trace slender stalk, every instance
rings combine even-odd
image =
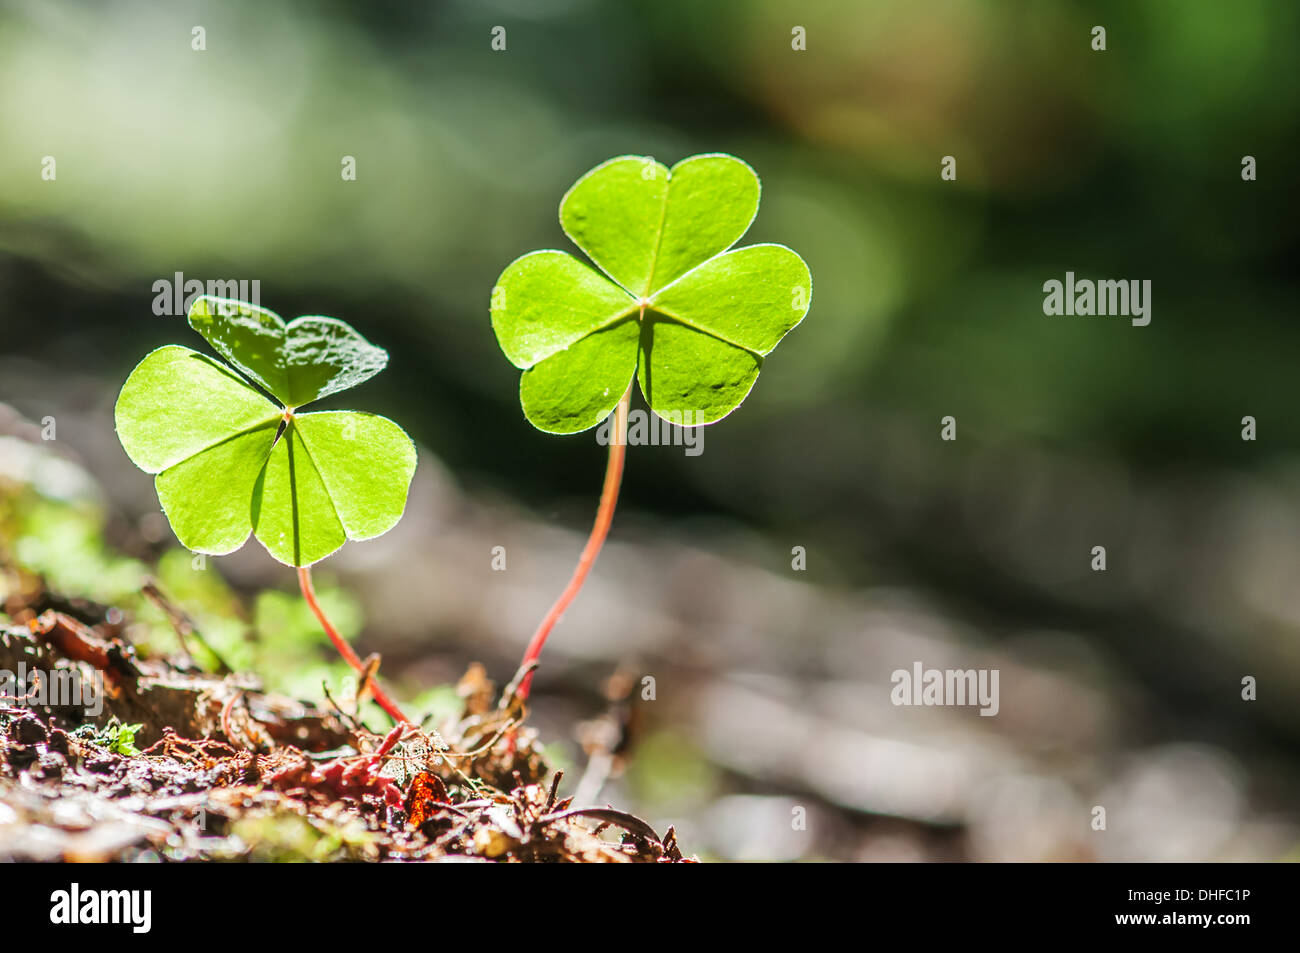
[[[317,599],[312,582],[310,567],[299,567],[298,572],[299,585],[304,598],[329,638],[345,661],[358,673],[362,673],[364,667],[362,662],[351,647],[343,638],[325,614]],[[380,687],[376,679],[372,677],[369,681],[370,691],[377,704],[397,723],[410,723],[410,721]]]
[[[602,492],[594,524],[575,570],[568,584],[542,621],[528,645],[520,668],[525,669],[537,660],[551,631],[581,589],[601,549],[610,528],[620,489],[627,441],[627,427],[631,390],[630,385],[616,408],[614,425],[611,431],[608,461]],[[528,698],[534,672],[530,671],[522,679],[515,694],[521,702]]]

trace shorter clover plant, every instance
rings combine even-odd
[[[274,558],[296,568],[303,597],[341,655],[358,674],[367,669],[322,610],[314,592],[310,567],[352,540],[372,539],[390,530],[402,516],[416,464],[416,449],[400,426],[381,416],[353,411],[299,412],[304,405],[360,384],[385,369],[389,356],[342,321],[321,316],[304,316],[288,323],[272,312],[244,302],[201,295],[189,308],[188,321],[227,363],[223,363],[183,346],[164,346],[148,354],[130,374],[114,408],[117,433],[128,456],[141,469],[154,474],[160,504],[178,540],[193,552],[222,556],[240,548],[252,533]],[[410,721],[371,678],[369,686],[375,700],[396,722]]]
[[[535,665],[550,631],[581,588],[609,530],[620,486],[625,454],[628,411],[634,377],[650,409],[667,423],[711,424],[730,414],[750,393],[766,357],[805,316],[811,302],[811,274],[799,254],[780,244],[761,244],[731,249],[751,225],[759,207],[760,181],[750,166],[729,154],[690,156],[669,169],[649,157],[621,156],[600,164],[581,177],[561,200],[559,219],[563,230],[595,265],[595,269],[562,250],[534,251],[512,262],[499,277],[491,297],[491,323],[505,356],[521,370],[520,399],[525,418],[544,433],[569,434],[593,428],[614,413],[607,470],[596,520],[571,580],[535,632],[521,664],[516,697],[527,699]]]

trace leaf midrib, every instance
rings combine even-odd
[[[650,297],[659,260],[665,228],[667,212],[671,197],[672,187],[672,177],[671,170],[667,171],[667,186],[665,190],[660,219],[656,237],[656,242],[650,265],[650,269],[645,286],[640,297],[644,299]]]

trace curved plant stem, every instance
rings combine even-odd
[[[343,638],[325,614],[316,597],[309,567],[299,567],[298,572],[299,585],[304,598],[329,638],[345,661],[358,673],[363,673],[364,665],[351,647]],[[376,703],[397,723],[412,723],[386,694],[373,676],[369,681],[369,690]]]
[[[631,390],[630,384],[616,408],[614,425],[611,430],[608,462],[600,501],[594,524],[577,566],[568,584],[542,621],[529,643],[520,667],[522,671],[538,660],[548,635],[581,589],[601,549],[610,528],[620,489],[627,441],[627,427]],[[520,702],[527,701],[535,669],[527,673],[520,682],[515,695]]]

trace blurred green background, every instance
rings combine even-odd
[[[135,362],[162,343],[203,347],[181,318],[153,315],[153,282],[172,277],[261,280],[261,304],[283,314],[337,315],[393,354],[389,370],[339,403],[393,416],[422,446],[422,473],[396,541],[349,547],[336,563],[345,588],[364,604],[353,626],[412,698],[481,658],[501,681],[571,567],[596,504],[604,452],[589,435],[558,439],[533,431],[518,409],[518,374],[499,353],[488,322],[488,294],[504,265],[534,247],[571,248],[556,222],[559,197],[582,172],[614,154],[649,154],[669,165],[694,152],[732,151],[760,173],[764,201],[745,242],[782,241],[808,260],[816,284],[811,315],[775,352],[745,405],[707,433],[702,457],[666,447],[632,448],[610,550],[554,639],[538,679],[538,720],[581,772],[573,725],[601,710],[600,682],[627,660],[660,682],[627,773],[601,796],[678,824],[687,850],[733,858],[1274,859],[1295,849],[1300,781],[1300,416],[1294,412],[1299,5],[1273,2],[894,2],[491,0],[438,3],[0,3],[0,394],[14,435],[50,414],[60,422],[56,451],[93,473],[111,545],[149,563],[170,547],[147,476],[131,469],[111,433],[111,401]],[[945,660],[1002,667],[1003,717],[889,707],[889,672]],[[1152,281],[1152,321],[1042,315],[1042,282],[1065,274]],[[292,580],[253,545],[218,568],[247,599]],[[1111,802],[1119,831],[1090,832],[1087,807]],[[811,831],[789,833],[789,806],[811,806]],[[507,545],[512,569],[492,575],[489,547]],[[1240,700],[1242,676],[1260,677],[1259,701]],[[1092,546],[1107,546],[1108,571],[1089,571]],[[807,572],[790,570],[791,547],[807,547]],[[938,439],[943,416],[957,418],[958,441]],[[1257,418],[1258,441],[1241,440],[1242,416]],[[1241,181],[1244,155],[1258,160],[1258,181]],[[945,155],[957,158],[957,181],[939,179]],[[340,178],[342,156],[356,157],[357,181]],[[1091,49],[1092,26],[1107,28],[1107,50]],[[792,27],[806,28],[807,51],[791,50]],[[506,27],[507,51],[490,49],[495,25]],[[42,157],[56,157],[57,180],[41,179]]]

